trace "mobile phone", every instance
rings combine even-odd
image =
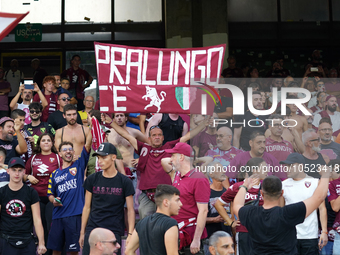
[[[318,72],[319,71],[318,67],[311,67],[310,70],[312,72]]]
[[[62,206],[62,203],[59,199],[55,198],[55,201],[61,204]]]
[[[24,87],[25,85],[25,89],[29,89],[33,90],[34,89],[34,85],[32,84],[25,84]]]

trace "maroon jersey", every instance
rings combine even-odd
[[[328,197],[328,201],[330,202],[333,200],[337,199],[340,195],[340,178],[335,180],[331,182],[330,181],[329,187],[329,191],[330,195]],[[334,222],[334,227],[333,225],[334,230],[337,230],[337,227],[340,226],[340,212],[339,210],[336,214],[336,216]]]
[[[38,154],[34,155],[27,161],[26,166],[26,174],[28,174],[32,175],[37,179],[40,181],[36,184],[31,184],[31,187],[35,189],[38,193],[39,196],[47,196],[48,183],[50,176],[50,174],[61,166],[62,162],[62,161],[58,154],[52,153],[48,155],[46,155]]]
[[[225,191],[219,199],[223,204],[226,204],[232,202],[234,199],[239,190],[239,187],[244,183],[243,181],[241,182],[236,183],[229,187],[227,191]],[[245,203],[246,203],[253,200],[257,200],[258,193],[259,191],[259,187],[254,186],[246,192]],[[248,232],[246,228],[241,223],[239,227],[238,225],[236,228],[236,232]],[[261,206],[263,205],[263,201],[262,196],[260,196],[259,201],[259,205]]]

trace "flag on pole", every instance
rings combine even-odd
[[[17,25],[29,12],[28,12],[24,14],[20,14],[8,13],[0,12],[0,41],[12,31]]]

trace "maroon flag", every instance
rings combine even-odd
[[[0,12],[0,41],[9,33],[13,30],[16,26],[29,12],[28,12],[24,14],[20,14],[8,13]]]
[[[123,112],[130,113],[134,112],[143,113],[194,113],[192,109],[196,109],[196,113],[200,113],[201,94],[208,94],[208,112],[212,113],[211,101],[216,99],[209,98],[217,94],[212,85],[217,84],[222,68],[225,49],[226,45],[219,45],[207,47],[195,48],[172,49],[156,48],[134,47],[94,42],[95,50],[99,90],[100,92],[100,108],[101,112]]]

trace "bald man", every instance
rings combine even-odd
[[[107,229],[103,228],[96,228],[91,231],[89,238],[90,250],[90,255],[98,255],[111,254],[116,255],[116,252],[119,250],[120,246],[115,237],[114,233],[111,231]]]
[[[78,112],[81,118],[84,125],[88,125],[87,120],[88,113],[94,108],[94,106],[95,102],[93,97],[92,96],[88,96],[84,99],[83,103],[85,107],[85,109]]]

